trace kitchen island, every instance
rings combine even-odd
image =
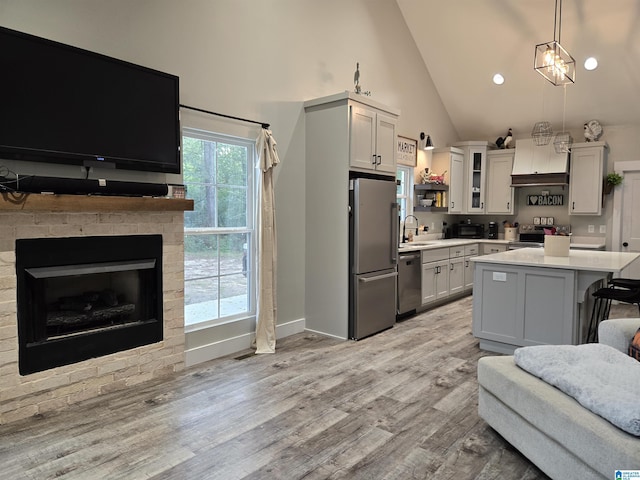
[[[568,257],[545,256],[542,248],[524,248],[474,258],[473,313],[472,325],[473,335],[480,340],[480,349],[509,354],[520,346],[547,344],[574,344],[585,343],[593,302],[591,293],[604,285],[613,274],[618,274],[640,256],[636,253],[571,250]]]

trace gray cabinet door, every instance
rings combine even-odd
[[[575,344],[577,340],[576,333],[577,314],[576,309],[576,271],[545,268],[501,266],[502,265],[477,263],[475,267],[474,282],[473,317],[473,334],[478,338],[512,346],[522,346],[548,344]]]

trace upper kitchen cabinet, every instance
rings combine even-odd
[[[602,215],[602,193],[604,172],[606,172],[606,164],[608,147],[606,142],[590,142],[586,143],[573,144],[571,148],[570,163],[569,215]]]
[[[386,112],[381,110],[354,104],[349,106],[350,112],[350,167],[354,170],[364,170],[369,171],[374,170],[381,173],[396,175],[396,163],[395,148],[397,116],[393,116]]]
[[[305,102],[304,106],[307,114],[307,122],[311,121],[313,125],[311,131],[317,136],[331,138],[340,154],[341,161],[351,170],[369,173],[373,172],[396,177],[396,131],[399,111],[379,103],[365,96],[346,91],[342,93]]]
[[[515,153],[515,149],[504,149],[500,150],[491,150],[487,152],[486,204],[486,214],[514,214],[514,189],[511,185],[511,177]]]
[[[444,174],[445,180],[449,185],[448,198],[448,213],[464,213],[464,182],[465,178],[464,173],[464,154],[463,150],[453,147],[435,148],[432,153],[432,166],[431,171],[438,174]]]
[[[464,153],[464,197],[465,207],[462,213],[473,214],[481,214],[485,213],[485,208],[487,160],[488,142],[484,141],[468,141],[455,144],[454,146],[460,148]]]

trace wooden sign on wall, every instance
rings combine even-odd
[[[417,140],[416,140],[401,136],[397,136],[397,150],[396,154],[397,158],[397,163],[403,165],[409,166],[416,167],[417,163]]]
[[[564,194],[554,194],[552,195],[527,195],[527,206],[560,206],[564,205]]]

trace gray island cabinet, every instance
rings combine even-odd
[[[543,248],[525,248],[472,258],[474,269],[473,308],[472,330],[482,349],[502,353],[510,354],[520,346],[548,344],[583,344],[587,332],[593,303],[591,293],[603,285],[612,274],[618,274],[640,256],[636,253],[571,250],[568,257],[545,256]]]

